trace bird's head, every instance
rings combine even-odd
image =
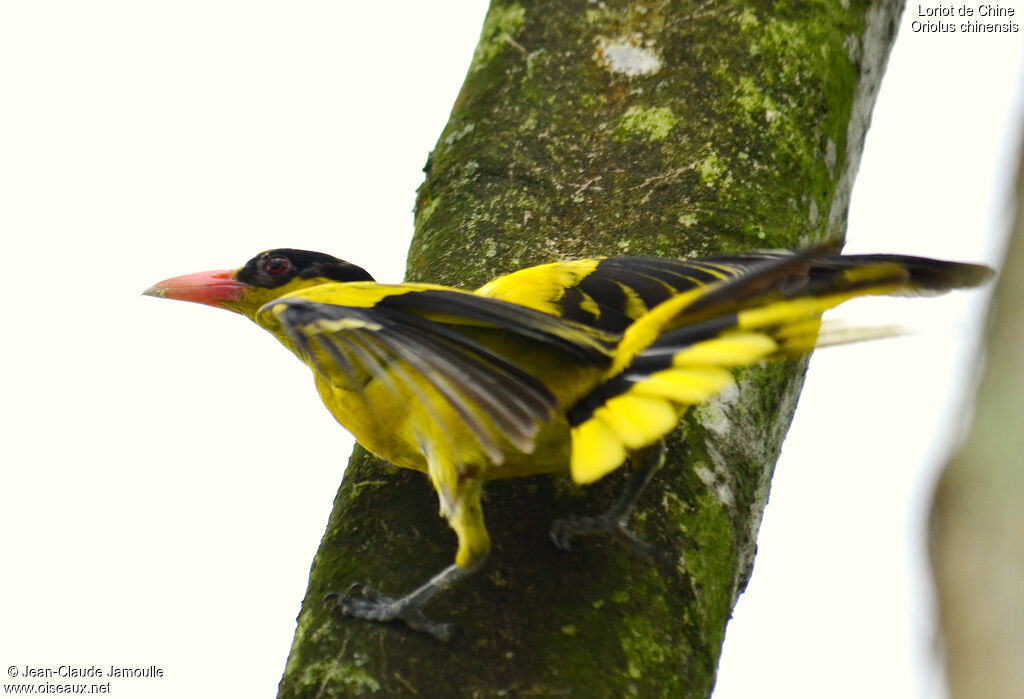
[[[306,287],[332,282],[374,281],[371,275],[358,266],[322,253],[294,249],[280,248],[261,253],[236,270],[218,270],[185,275],[164,280],[144,291],[144,295],[195,302],[222,308],[253,317],[258,309],[271,300]]]

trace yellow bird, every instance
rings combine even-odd
[[[616,257],[550,263],[504,275],[473,291],[420,283],[380,284],[358,266],[322,253],[291,249],[263,251],[239,269],[184,275],[155,284],[145,294],[206,304],[241,313],[271,333],[312,369],[316,387],[329,412],[370,452],[394,464],[426,473],[438,494],[441,512],[458,536],[456,561],[409,594],[392,599],[363,584],[331,598],[342,614],[378,621],[398,620],[445,640],[452,625],[428,621],[420,608],[438,592],[479,567],[491,547],[480,503],[484,481],[543,473],[570,473],[575,483],[592,483],[631,460],[638,466],[637,476],[614,508],[602,516],[557,522],[551,536],[564,548],[577,535],[614,530],[631,538],[627,525],[635,500],[663,460],[662,440],[677,424],[682,411],[715,395],[733,381],[732,370],[764,360],[810,351],[816,344],[848,341],[852,335],[819,336],[821,313],[856,296],[933,294],[980,285],[993,274],[984,266],[897,255],[835,255],[813,250],[794,253],[779,251],[679,260],[641,257]]]

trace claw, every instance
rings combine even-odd
[[[324,596],[324,604],[346,616],[377,622],[402,621],[412,630],[426,633],[443,642],[450,639],[456,627],[453,623],[437,622],[427,619],[423,613],[422,606],[436,594],[470,572],[453,565],[443,570],[426,583],[403,597],[394,598],[384,595],[371,586],[359,582],[351,584],[345,594],[333,592]]]
[[[572,518],[556,519],[552,524],[549,530],[549,536],[556,547],[563,551],[570,552],[572,549],[572,544],[577,535],[575,533],[575,520]]]
[[[354,600],[357,594],[362,598],[371,602],[394,601],[390,598],[383,596],[379,591],[372,587],[363,583],[357,582],[353,582],[349,587],[343,598]]]
[[[420,608],[409,603],[408,598],[393,598],[384,595],[373,587],[360,583],[353,583],[345,594],[333,592],[325,596],[324,601],[325,605],[330,605],[332,611],[337,611],[347,616],[376,622],[402,621],[413,630],[426,633],[443,642],[449,641],[456,627],[453,623],[437,622],[427,619]]]

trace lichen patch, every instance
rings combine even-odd
[[[663,67],[663,61],[653,44],[644,41],[642,36],[638,34],[633,34],[629,36],[612,39],[605,37],[599,37],[597,41],[597,48],[594,55],[595,59],[611,72],[633,77],[655,74]]]

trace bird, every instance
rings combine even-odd
[[[760,362],[809,352],[816,348],[890,333],[822,326],[822,313],[852,298],[870,295],[933,295],[982,285],[995,273],[988,266],[895,254],[838,254],[819,247],[793,251],[764,251],[680,259],[649,257],[609,257],[550,262],[509,273],[472,290],[427,283],[379,283],[361,267],[324,253],[282,247],[259,253],[240,268],[181,275],[154,284],[143,294],[215,306],[243,315],[272,334],[312,370],[315,386],[328,411],[371,453],[395,465],[425,473],[438,496],[440,513],[458,537],[454,561],[411,592],[391,597],[362,582],[324,599],[342,614],[372,622],[398,621],[443,641],[451,637],[454,624],[429,620],[422,609],[435,595],[480,568],[491,547],[480,498],[486,481],[540,474],[569,474],[577,484],[591,484],[630,462],[635,473],[619,500],[605,514],[557,521],[550,532],[556,545],[568,549],[576,537],[602,532],[618,533],[641,546],[627,527],[634,504],[664,460],[664,440],[688,408],[708,400],[733,383],[735,370]]]

